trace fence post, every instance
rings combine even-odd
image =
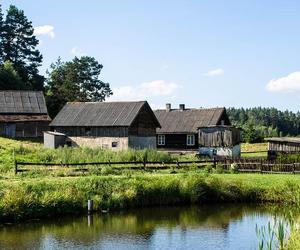
[[[144,157],[143,162],[143,167],[145,171],[146,168],[146,159]]]
[[[217,158],[213,157],[213,166],[216,170],[216,159]]]
[[[177,158],[176,162],[177,164],[177,168],[180,168],[179,162]]]
[[[295,174],[295,172],[296,166],[294,165],[296,165],[294,161],[293,166],[293,174]]]
[[[15,171],[15,175],[17,175],[18,171],[18,166],[15,156],[15,149],[13,149],[13,158]]]

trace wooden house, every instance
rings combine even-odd
[[[156,128],[161,127],[149,104],[145,101],[139,102],[71,102],[66,104],[50,124],[51,130],[65,134],[67,142],[74,146],[82,146],[107,148],[117,150],[123,150],[129,148],[156,148]]]
[[[170,104],[166,104],[166,109],[158,110],[153,111],[162,127],[157,129],[157,147],[167,149],[192,149],[196,150],[199,146],[198,137],[198,128],[203,127],[221,125],[231,125],[226,112],[225,108],[195,109],[185,108],[185,104],[180,104],[178,109],[172,109]]]
[[[276,158],[277,155],[281,153],[300,153],[300,138],[290,137],[275,137],[271,138],[265,138],[265,142],[266,140],[268,143],[268,157],[269,159],[273,159]]]
[[[0,136],[11,137],[9,138],[22,137],[40,137],[43,135],[43,131],[47,130],[49,124],[51,120],[48,114],[46,105],[44,97],[42,91],[0,91]]]

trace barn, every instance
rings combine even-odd
[[[266,140],[268,143],[268,157],[269,159],[273,159],[276,158],[277,155],[281,153],[300,153],[300,138],[292,137],[275,137],[271,138],[265,138],[265,142]]]
[[[48,114],[46,105],[44,97],[42,91],[17,91],[0,91],[0,136],[11,137],[9,138],[22,137],[43,137],[43,131],[47,130],[49,124],[51,120]]]
[[[160,125],[149,104],[144,100],[139,102],[71,102],[66,104],[50,124],[51,131],[65,134],[67,143],[74,146],[98,147],[116,150],[125,150],[129,148],[136,148],[140,149],[147,148],[156,148],[156,130]]]

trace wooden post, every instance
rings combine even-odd
[[[216,170],[216,159],[217,158],[213,157],[213,166]]]
[[[17,175],[18,171],[18,166],[15,156],[15,149],[13,149],[13,158],[15,171],[15,175]]]
[[[91,214],[93,211],[93,200],[88,200],[88,214]]]
[[[178,159],[177,158],[176,164],[177,162],[177,167],[179,170],[180,167]]]
[[[293,164],[293,174],[295,174],[295,168],[296,170],[295,161]]]
[[[145,171],[146,167],[146,159],[144,157],[143,164],[143,168]]]

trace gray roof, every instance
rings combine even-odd
[[[158,120],[161,125],[161,128],[157,129],[157,133],[196,133],[199,127],[206,127],[210,126],[219,125],[221,116],[225,112],[225,108],[213,108],[205,109],[186,109],[185,110],[173,109],[171,111],[161,110],[155,110],[154,112]]]
[[[160,126],[152,110],[146,101],[141,101],[139,102],[70,102],[66,104],[50,124],[51,127],[60,126],[91,126],[100,127],[123,126],[127,127],[131,125],[139,113],[142,107],[146,105],[150,113],[153,117],[155,123],[158,127]]]
[[[275,137],[271,138],[265,138],[264,140],[268,142],[276,142],[291,143],[296,143],[300,144],[300,138],[292,137]]]
[[[40,91],[0,91],[0,114],[47,114],[47,109],[44,97],[42,92]]]

